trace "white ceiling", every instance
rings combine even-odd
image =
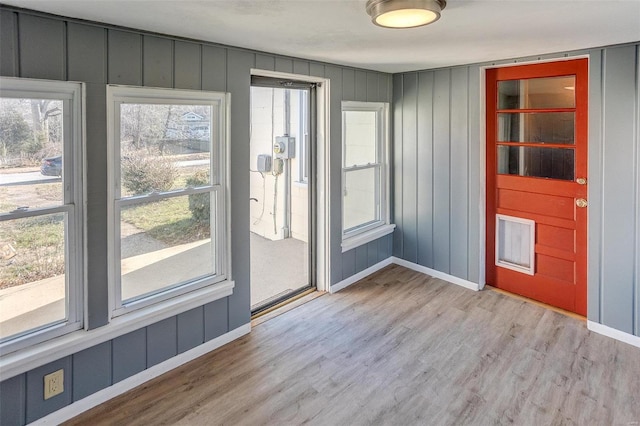
[[[170,0],[0,0],[2,3],[67,16],[291,56],[388,72],[399,72],[536,55],[636,41],[640,41],[640,0],[449,0],[440,20],[430,26],[404,30],[384,29],[373,25],[365,11],[366,0]]]

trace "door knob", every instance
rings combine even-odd
[[[586,178],[577,178],[576,181],[579,185],[585,185],[587,182]]]
[[[576,200],[576,205],[581,208],[584,208],[588,206],[588,204],[587,200],[583,198],[580,198]]]

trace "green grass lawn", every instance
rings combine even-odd
[[[0,269],[0,288],[5,288],[23,284],[63,274],[65,270],[64,249],[64,216],[60,214],[51,215],[13,220],[0,222],[0,243],[10,245],[15,252],[15,256],[0,261],[3,265]]]
[[[187,196],[179,196],[163,200],[130,207],[122,210],[121,214],[122,220],[144,231],[149,236],[171,246],[193,242],[210,237],[209,223],[201,222],[194,220],[191,213]]]

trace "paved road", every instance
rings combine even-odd
[[[55,182],[59,182],[61,178],[52,176],[44,176],[38,171],[36,172],[16,173],[2,174],[0,171],[0,186],[16,185]],[[208,159],[200,160],[178,161],[173,164],[177,167],[184,167],[206,165],[210,162]]]
[[[27,172],[25,173],[14,173],[4,174],[0,173],[0,186],[16,185],[36,183],[59,182],[61,178],[53,176],[47,176],[43,175],[39,172]]]

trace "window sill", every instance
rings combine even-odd
[[[370,230],[342,240],[342,251],[343,253],[387,235],[392,233],[397,225],[393,224],[386,224]]]
[[[220,283],[188,293],[130,313],[113,319],[110,323],[92,330],[81,330],[20,350],[5,355],[0,358],[0,381],[2,381],[66,356],[70,355],[163,320],[214,301],[232,295],[235,284],[233,281],[225,281]]]

